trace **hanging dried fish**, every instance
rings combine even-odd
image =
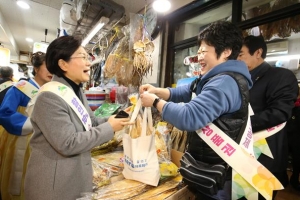
[[[133,62],[134,69],[139,75],[140,73],[141,78],[147,74],[151,69],[152,72],[152,59],[151,55],[154,50],[154,44],[147,38],[143,41],[140,40],[134,43],[134,53],[135,51]]]

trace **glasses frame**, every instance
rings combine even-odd
[[[85,55],[84,53],[84,56],[71,56],[70,59],[77,58],[81,58],[85,60],[83,61],[87,61],[85,62],[89,61],[89,55]]]

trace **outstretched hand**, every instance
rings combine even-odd
[[[124,128],[124,126],[129,125],[133,125],[134,123],[135,122],[130,122],[130,118],[115,118],[116,115],[113,115],[109,117],[108,122],[112,127],[114,131],[115,132],[120,130]]]

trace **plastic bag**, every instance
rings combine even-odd
[[[98,117],[108,117],[114,114],[120,107],[120,105],[118,104],[108,103],[104,103],[94,111],[95,116]]]

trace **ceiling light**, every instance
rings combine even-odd
[[[16,2],[18,6],[24,9],[28,9],[31,7],[28,5],[29,4],[23,1],[18,1]]]
[[[85,45],[89,43],[89,42],[101,28],[109,22],[109,19],[105,17],[101,17],[99,21],[92,29],[88,34],[83,40],[81,45],[84,47],[87,46]]]
[[[160,12],[164,12],[168,11],[171,7],[171,2],[170,4],[169,0],[157,0],[153,3],[153,7],[155,11]]]
[[[26,41],[29,42],[33,42],[33,39],[29,38],[26,38]]]

